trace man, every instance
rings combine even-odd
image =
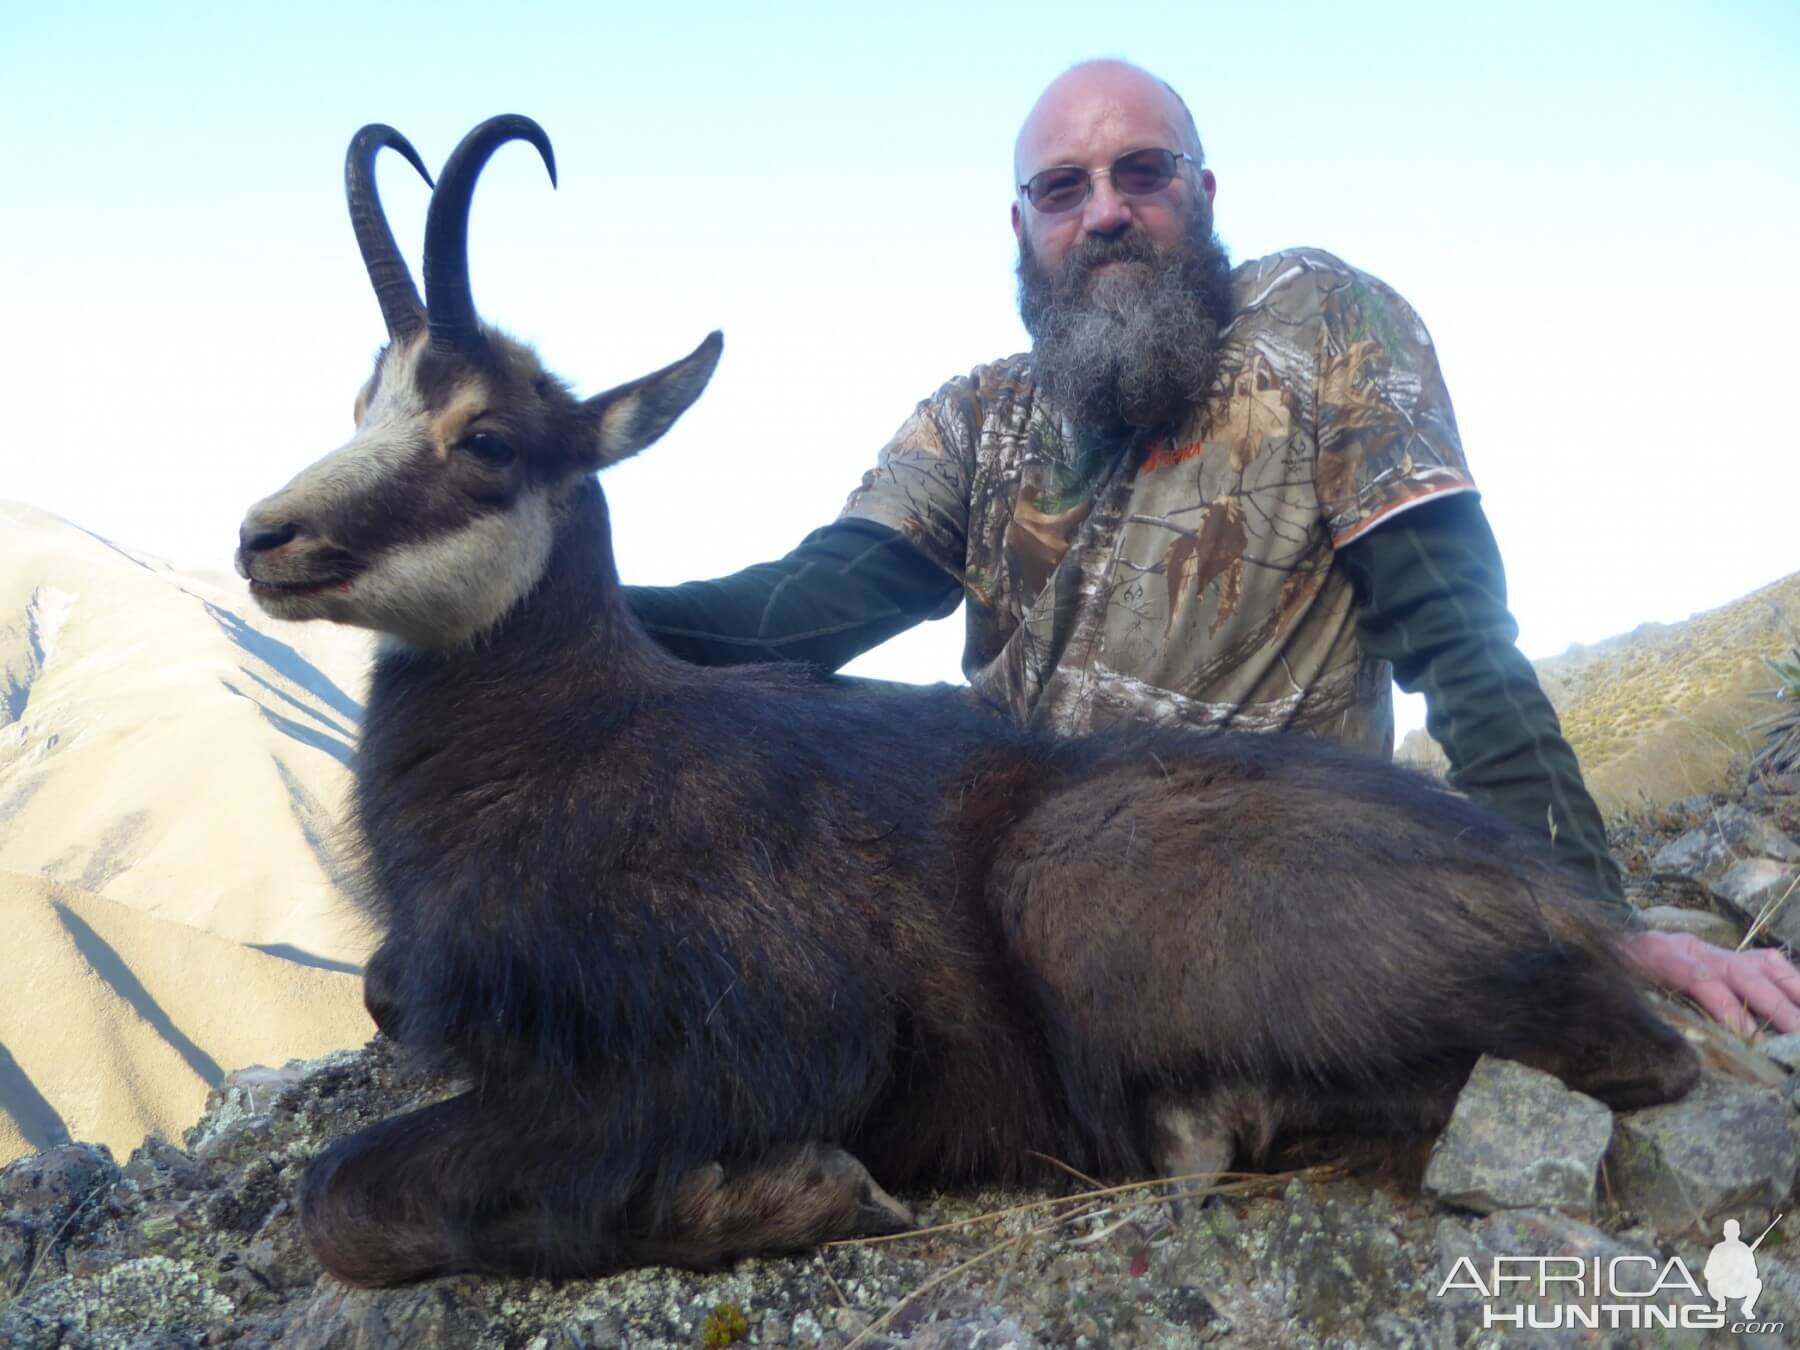
[[[1391,753],[1391,679],[1427,695],[1429,732],[1446,748],[1455,784],[1522,825],[1550,834],[1553,849],[1588,880],[1616,923],[1641,931],[1572,752],[1515,641],[1498,553],[1477,499],[1430,340],[1415,313],[1385,285],[1318,250],[1293,250],[1232,269],[1212,230],[1216,184],[1185,103],[1163,82],[1124,62],[1096,61],[1066,71],[1039,98],[1016,141],[1014,205],[1021,311],[1034,347],[950,382],[913,412],[839,517],[782,560],[717,581],[628,591],[635,613],[667,648],[697,663],[801,659],[829,671],[914,623],[968,604],[964,670],[976,695],[1018,721],[1070,735],[1125,719],[1299,731]],[[1634,931],[1627,947],[1653,977],[1745,1032],[1753,1014],[1782,1030],[1800,1029],[1800,974],[1775,951],[1729,953],[1689,937]]]

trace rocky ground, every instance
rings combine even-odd
[[[290,1199],[304,1162],[335,1136],[445,1088],[401,1070],[384,1044],[282,1069],[232,1074],[179,1145],[152,1139],[119,1167],[103,1147],[75,1143],[29,1156],[0,1172],[0,1347],[525,1347],[782,1345],[993,1350],[1015,1346],[1453,1346],[1499,1344],[1785,1344],[1800,1318],[1800,1246],[1795,1246],[1800,1035],[1745,1042],[1672,1008],[1708,1064],[1702,1087],[1682,1103],[1617,1116],[1544,1075],[1498,1059],[1479,1064],[1417,1192],[1321,1173],[1243,1182],[1208,1200],[1172,1206],[1145,1192],[909,1197],[929,1233],[697,1274],[657,1268],[567,1284],[462,1277],[377,1293],[352,1291],[321,1275],[300,1240]],[[1768,915],[1800,875],[1800,782],[1780,778],[1616,820],[1613,837],[1635,898],[1656,925],[1734,942],[1750,927],[1775,942],[1800,932],[1800,894]],[[1568,1299],[1515,1292],[1488,1298],[1495,1257],[1639,1258],[1621,1269],[1662,1272],[1662,1294],[1610,1301],[1701,1314],[1712,1308],[1669,1282],[1677,1257],[1697,1281],[1724,1219],[1738,1219],[1747,1242],[1781,1215],[1755,1253],[1764,1290],[1749,1328],[1652,1330],[1632,1325],[1522,1332],[1504,1318],[1568,1318]]]
[[[1746,783],[1740,766],[1733,771],[1726,791],[1688,797],[1669,807],[1620,812],[1608,823],[1613,852],[1625,870],[1627,889],[1653,926],[1696,933],[1722,945],[1736,946],[1752,928],[1757,942],[1800,947],[1800,887],[1789,893],[1800,867],[1800,775],[1768,775]]]

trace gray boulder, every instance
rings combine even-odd
[[[1546,1208],[1588,1219],[1594,1214],[1597,1171],[1613,1135],[1613,1114],[1604,1104],[1567,1088],[1552,1075],[1508,1060],[1483,1055],[1458,1100],[1451,1121],[1434,1147],[1424,1180],[1424,1192],[1443,1203],[1483,1213],[1506,1209]]]
[[[1800,846],[1766,820],[1740,806],[1730,803],[1715,807],[1700,826],[1684,834],[1658,851],[1652,863],[1657,875],[1679,877],[1711,884],[1735,862],[1752,857],[1785,862],[1800,862]]]
[[[1766,858],[1747,858],[1734,863],[1710,885],[1711,892],[1731,911],[1747,924],[1759,924],[1758,937],[1764,941],[1778,941],[1793,945],[1800,942],[1800,867]]]
[[[1795,1182],[1796,1154],[1792,1108],[1785,1093],[1709,1076],[1683,1101],[1626,1114],[1619,1119],[1607,1165],[1607,1178],[1621,1206],[1642,1216],[1669,1236],[1713,1232],[1716,1219],[1733,1217],[1747,1223],[1760,1215],[1766,1222],[1790,1197]]]

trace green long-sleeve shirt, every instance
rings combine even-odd
[[[1530,665],[1514,646],[1518,628],[1507,609],[1503,567],[1491,530],[1474,494],[1460,493],[1429,500],[1342,547],[1335,556],[1347,570],[1359,609],[1357,636],[1365,651],[1391,662],[1401,688],[1427,697],[1427,729],[1448,754],[1451,783],[1527,829],[1551,836],[1553,851],[1591,885],[1611,919],[1629,928],[1642,925],[1623,895],[1620,870],[1610,855],[1600,814],[1582,781],[1578,765]],[[677,656],[702,665],[788,659],[830,671],[920,621],[950,615],[962,597],[962,587],[898,533],[866,519],[847,517],[814,532],[786,557],[720,579],[667,587],[626,587],[628,602],[652,636]]]

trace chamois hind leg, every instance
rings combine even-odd
[[[1145,1109],[1146,1151],[1158,1176],[1170,1179],[1175,1193],[1201,1200],[1218,1186],[1222,1174],[1229,1170],[1238,1149],[1238,1132],[1226,1093],[1215,1092],[1197,1098],[1157,1097]],[[1178,1220],[1185,1210],[1181,1201],[1170,1200],[1171,1212]]]
[[[836,1238],[906,1230],[912,1219],[849,1154],[825,1145],[798,1145],[728,1169],[716,1163],[693,1168],[674,1182],[672,1204],[654,1203],[652,1178],[607,1176],[605,1148],[586,1132],[535,1128],[469,1093],[377,1123],[332,1145],[311,1162],[300,1186],[299,1207],[303,1234],[314,1255],[329,1272],[352,1285],[383,1286],[462,1271],[559,1277],[586,1275],[653,1262],[703,1267],[757,1252],[793,1249]]]
[[[1699,1055],[1683,1034],[1654,1011],[1638,992],[1636,978],[1623,971],[1589,967],[1578,971],[1569,982],[1583,986],[1566,994],[1573,1006],[1603,1010],[1602,1014],[1571,1021],[1564,1035],[1556,1041],[1499,1050],[1503,1054],[1558,1077],[1569,1087],[1594,1097],[1615,1110],[1630,1110],[1664,1103],[1684,1096],[1697,1082],[1701,1073]]]
[[[858,1159],[838,1147],[810,1143],[780,1149],[755,1160],[727,1165],[715,1162],[691,1169],[678,1180],[670,1203],[658,1205],[647,1188],[613,1218],[612,1229],[584,1247],[576,1221],[559,1212],[547,1226],[544,1212],[519,1211],[484,1232],[485,1251],[502,1254],[501,1264],[473,1268],[563,1275],[592,1274],[626,1265],[666,1264],[706,1270],[748,1255],[802,1250],[832,1240],[900,1233],[915,1227],[911,1214],[876,1183]]]
[[[1467,1072],[1482,1052],[1533,1063],[1611,1104],[1639,1106],[1678,1098],[1698,1075],[1697,1055],[1649,1009],[1611,934],[1589,916],[1593,902],[1505,822],[1394,770],[1325,748],[1222,736],[1156,741],[1156,752],[1101,761],[1046,789],[996,839],[985,890],[1011,956],[1033,978],[1048,1024],[1061,1029],[1060,1057],[1078,1084],[1127,1078],[1171,1085],[1195,1078],[1266,1084],[1301,1102],[1300,1086],[1333,1084],[1344,1105],[1364,1101],[1376,1114],[1421,1082],[1434,1108],[1442,1096],[1439,1071]]]
[[[1464,1063],[1418,1067],[1398,1081],[1387,1084],[1283,1086],[1238,1082],[1182,1094],[1167,1093],[1148,1099],[1143,1116],[1147,1151],[1158,1176],[1185,1179],[1180,1189],[1205,1195],[1236,1159],[1246,1168],[1286,1168],[1325,1165],[1369,1175],[1417,1189],[1432,1141],[1448,1122],[1468,1069]]]
[[[1242,1122],[1232,1093],[1217,1090],[1192,1097],[1154,1097],[1145,1111],[1148,1155],[1159,1177],[1187,1178],[1197,1185],[1209,1188],[1230,1166],[1237,1153]]]

